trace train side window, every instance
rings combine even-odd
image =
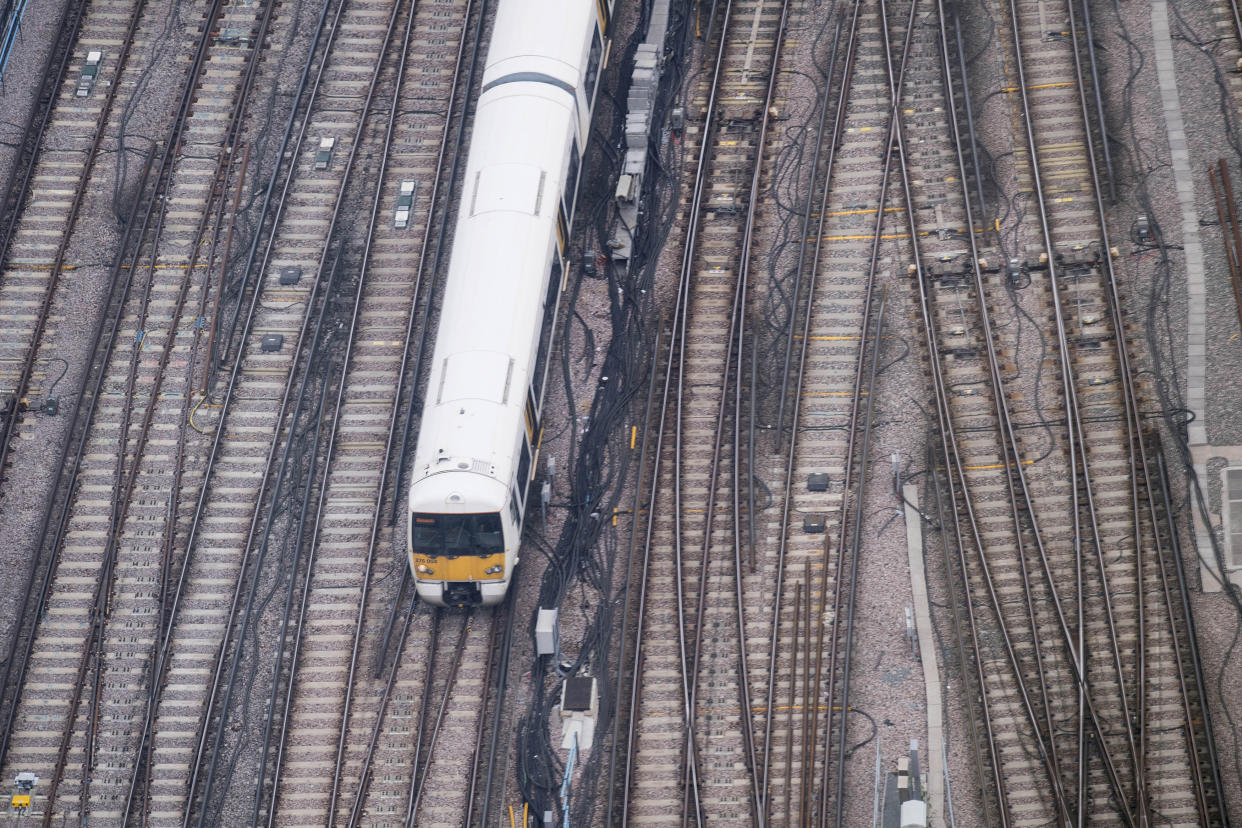
[[[603,49],[601,37],[598,28],[594,28],[593,34],[584,81],[584,89],[589,103],[593,100],[596,82],[598,78]]]

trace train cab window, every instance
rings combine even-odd
[[[456,557],[465,556],[483,556],[503,553],[504,545],[500,513],[460,514],[445,514],[411,513],[413,555],[422,555]]]
[[[598,78],[603,49],[602,41],[597,27],[594,31],[584,81],[584,89],[588,102],[592,102],[595,89],[595,85]]]

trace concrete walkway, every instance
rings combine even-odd
[[[917,509],[918,493],[914,485],[908,484],[902,487],[906,502],[905,513],[909,565],[914,605],[914,615],[927,698],[927,741],[925,753],[927,770],[926,787],[926,799],[929,810],[929,825],[945,827],[944,788],[945,771],[943,759],[944,754],[943,705],[930,611],[924,565],[921,517]]]

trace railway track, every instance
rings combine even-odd
[[[1013,3],[1009,20],[1030,74],[1016,61],[1010,89],[1021,106],[1013,122],[1023,129],[1014,181],[1030,188],[1038,209],[1014,235],[1030,239],[1031,256],[1013,257],[1003,248],[1010,229],[1000,228],[1002,267],[987,267],[966,184],[970,170],[958,130],[941,137],[910,129],[921,147],[935,140],[955,155],[962,188],[955,200],[965,215],[970,250],[946,254],[931,243],[917,248],[920,299],[936,388],[948,498],[943,505],[954,517],[946,543],[968,597],[954,605],[960,635],[974,651],[965,679],[982,690],[982,727],[975,732],[976,766],[983,779],[985,812],[1000,825],[1035,819],[1149,824],[1155,813],[1177,824],[1210,824],[1215,796],[1205,779],[1199,700],[1189,662],[1155,502],[1154,470],[1145,448],[1104,220],[1105,165],[1089,127],[1094,116],[1088,51],[1074,52],[1073,16],[1069,39],[1039,35],[1038,6]],[[1055,356],[1050,364],[1023,351],[1013,332],[1051,317],[1052,329],[1035,334]],[[941,57],[949,77],[951,28],[941,17]],[[911,178],[925,181],[926,171],[915,158],[904,175],[907,200]],[[931,239],[918,229],[919,209],[909,211],[911,237]],[[1016,294],[1041,279],[1048,293]],[[1054,444],[1028,425],[1041,422],[1044,435],[1065,434]],[[1076,688],[1079,674],[1088,677],[1084,696]],[[953,99],[949,108],[958,116],[963,106]],[[1034,388],[1030,407],[1022,391]],[[1012,296],[1012,310],[997,299]]]
[[[318,734],[335,730],[342,714],[339,698],[361,628],[353,625],[365,596],[357,578],[373,566],[375,547],[349,541],[370,531],[374,507],[385,493],[374,485],[375,474],[391,460],[382,450],[390,445],[405,344],[403,321],[412,315],[415,289],[400,235],[390,224],[397,192],[391,173],[426,172],[426,158],[391,162],[390,153],[398,138],[396,102],[437,76],[440,64],[423,59],[423,71],[405,74],[412,48],[423,50],[463,8],[459,4],[385,5],[348,4],[335,28],[342,33],[317,84],[322,107],[311,119],[310,134],[331,136],[349,153],[330,199],[316,198],[314,176],[295,182],[283,199],[285,228],[265,256],[275,263],[306,248],[299,238],[334,240],[317,252],[313,271],[329,279],[322,297],[310,301],[326,314],[313,328],[307,366],[293,366],[301,377],[295,403],[286,391],[280,418],[290,417],[281,440],[270,444],[263,500],[256,506],[244,548],[248,590],[234,591],[227,641],[216,657],[207,728],[198,739],[190,804],[200,824],[228,816],[235,808],[230,794],[235,762],[258,768],[253,811],[266,823],[302,824],[311,810],[326,819],[327,801],[316,802],[337,784],[329,757],[309,758],[293,748],[323,743]],[[230,734],[249,725],[255,698],[267,697],[263,745]],[[402,138],[427,140],[439,131],[438,118],[403,125]],[[345,217],[353,214],[356,197],[369,202],[370,222],[362,239]],[[283,613],[264,606],[256,584],[271,584],[284,599]],[[279,625],[277,646],[250,637],[266,623]],[[373,108],[390,116],[382,135],[367,123]],[[338,273],[349,274],[339,283],[346,293],[334,298],[332,286]],[[269,680],[248,678],[254,663]],[[326,399],[330,419],[320,430],[321,414]],[[262,378],[242,372],[242,387]],[[280,512],[301,508],[298,518]],[[230,348],[219,350],[227,364]]]
[[[137,575],[119,579],[115,594],[104,593],[114,607],[131,607],[142,623],[127,619],[123,628],[109,632],[99,656],[107,664],[101,678],[103,689],[96,717],[103,720],[107,735],[100,745],[108,759],[106,778],[94,777],[88,806],[93,815],[137,820],[141,813],[159,821],[185,817],[185,773],[178,768],[192,742],[200,718],[192,713],[204,692],[201,676],[210,663],[213,637],[218,640],[224,618],[221,602],[237,555],[229,542],[243,539],[234,530],[240,516],[253,512],[253,483],[257,444],[269,438],[283,384],[277,379],[289,370],[289,345],[271,354],[257,347],[259,337],[283,336],[302,347],[298,336],[307,317],[306,304],[312,280],[280,279],[294,267],[315,267],[313,241],[325,227],[323,191],[337,175],[315,175],[311,146],[301,148],[308,129],[338,137],[338,159],[341,141],[347,139],[348,119],[343,117],[341,100],[360,99],[357,66],[371,48],[370,62],[377,60],[380,40],[374,22],[389,10],[357,2],[344,11],[339,29],[349,32],[330,57],[317,59],[323,77],[315,79],[317,90],[327,101],[312,118],[304,117],[293,154],[300,161],[297,182],[280,197],[283,221],[258,270],[263,271],[265,284],[258,313],[247,319],[241,340],[248,343],[241,360],[231,353],[234,329],[229,326],[229,311],[236,307],[235,321],[244,308],[244,299],[260,297],[244,285],[228,284],[221,302],[218,286],[208,287],[206,274],[195,285],[199,300],[187,303],[184,288],[178,301],[170,299],[177,294],[176,281],[153,278],[146,298],[154,294],[159,311],[176,317],[164,323],[157,315],[129,323],[131,331],[150,331],[151,337],[134,335],[149,348],[167,345],[153,375],[146,382],[162,383],[169,360],[185,372],[182,386],[172,393],[155,393],[158,404],[148,410],[142,433],[151,425],[157,447],[142,454],[147,442],[138,439],[138,454],[130,460],[129,470],[143,469],[140,493],[132,499],[131,512],[141,511],[142,528],[128,528],[119,542],[116,558]],[[390,223],[397,196],[396,176],[425,177],[430,170],[429,153],[419,148],[434,141],[443,120],[437,108],[450,85],[441,76],[445,43],[451,43],[453,16],[460,13],[460,4],[426,3],[413,39],[415,71],[409,71],[404,85],[406,99],[423,102],[426,108],[404,117],[396,135],[397,147],[384,178],[371,165],[357,176],[378,185],[373,220],[380,228],[377,237],[367,239],[374,285],[355,309],[368,324],[368,333],[354,351],[348,383],[339,384],[344,402],[338,462],[330,464],[334,475],[327,488],[334,495],[321,504],[323,549],[305,622],[312,632],[307,638],[307,658],[348,660],[350,649],[329,635],[316,634],[318,629],[341,624],[339,616],[346,607],[336,596],[356,594],[358,589],[341,583],[342,578],[356,578],[359,568],[354,547],[335,538],[359,532],[359,493],[367,484],[363,482],[383,460],[368,434],[385,422],[395,396],[394,383],[385,382],[403,366],[400,350],[402,327],[397,321],[409,317],[414,289],[408,269],[410,232],[395,231]],[[232,280],[242,256],[233,240],[232,216],[222,224],[226,202],[235,207],[246,165],[230,163],[240,156],[248,159],[248,151],[227,154],[224,177],[208,174],[223,145],[235,149],[236,130],[224,116],[210,114],[213,98],[201,95],[184,157],[180,159],[178,185],[169,198],[170,211],[157,265],[149,272],[160,275],[178,269],[194,277],[193,257],[211,250],[207,268],[217,262]],[[201,88],[227,90],[238,88],[237,39],[251,33],[250,45],[263,42],[251,29],[229,25],[231,54],[223,59],[224,70],[213,70],[209,59]],[[214,386],[222,359],[227,368],[244,364],[245,370],[235,372],[223,397],[233,403],[229,418],[219,435],[211,435],[221,419],[214,399],[200,395],[199,386]],[[94,431],[106,435],[94,438],[101,476],[112,470],[108,457],[116,454],[116,435],[108,449],[108,426],[101,415],[117,413],[104,405]],[[22,727],[15,739],[40,742],[32,728],[49,729],[51,716],[41,711],[22,714]],[[171,527],[168,514],[177,512],[180,504],[168,492],[179,488],[187,501],[196,494],[202,495],[195,516],[180,513],[181,537]],[[75,525],[89,525],[91,509],[107,508],[108,500],[87,494],[73,503]],[[318,711],[309,697],[293,713],[291,731],[313,725]],[[194,230],[193,218],[214,214],[218,221],[212,231],[180,242],[176,233]],[[19,747],[9,759],[36,768],[45,767],[38,751]],[[205,377],[195,358],[206,349],[208,336],[214,341],[213,371]],[[416,192],[412,225],[427,214],[429,194]],[[75,579],[73,568],[57,569],[53,595]],[[179,439],[176,432],[187,424],[201,435],[219,436],[208,460],[202,452],[208,441],[187,428]],[[27,709],[36,698],[40,684],[29,683],[24,692]],[[205,467],[212,470],[210,497],[199,488]],[[189,551],[184,557],[176,555],[174,543],[188,534]],[[259,245],[257,236],[244,269],[247,274],[253,270]],[[35,658],[40,657],[47,639],[56,640],[44,624]],[[207,336],[198,321],[206,311],[211,311],[212,329]],[[113,362],[128,363],[131,376],[138,364],[129,351]],[[307,780],[295,771],[287,777],[296,792]],[[331,774],[321,773],[313,779],[319,788],[331,787]],[[388,85],[398,59],[392,57],[384,66]],[[255,22],[255,8],[249,7],[250,20],[222,18],[223,23]],[[302,78],[304,89],[315,58],[313,49]],[[187,436],[191,447],[186,470],[179,459],[186,448]],[[171,474],[179,481],[185,473],[185,487],[167,486]],[[41,810],[46,819],[56,810],[68,811],[68,804]],[[136,769],[135,748],[147,763],[141,772]],[[289,121],[285,142],[289,144],[297,108]],[[155,700],[147,701],[149,692],[158,694],[158,717],[153,714]],[[135,407],[127,402],[113,407],[131,414]],[[165,331],[178,331],[175,349]],[[327,4],[318,24],[322,30],[329,13]],[[268,190],[269,197],[277,190],[278,178],[273,178]],[[82,748],[77,745],[67,758],[80,758]],[[178,206],[197,207],[197,211],[174,212]],[[31,681],[40,681],[44,675],[40,666]],[[144,353],[144,370],[154,361]],[[268,261],[281,265],[277,271],[269,270]],[[155,679],[141,678],[154,668]],[[231,141],[221,132],[233,129]],[[235,257],[230,270],[228,260],[231,252]],[[389,134],[385,150],[395,136]],[[235,193],[232,178],[239,179]]]
[[[55,802],[67,767],[80,767],[76,808],[65,802],[65,810],[119,817],[116,807],[127,780],[129,714],[142,696],[143,684],[130,679],[141,659],[139,640],[154,634],[158,603],[152,586],[161,567],[161,548],[150,525],[168,510],[167,498],[158,496],[157,476],[170,474],[166,434],[168,413],[187,400],[183,388],[164,395],[163,380],[174,351],[184,358],[190,347],[179,334],[179,317],[195,279],[194,257],[206,223],[181,225],[171,208],[195,189],[172,156],[162,149],[149,153],[142,184],[111,274],[112,290],[98,324],[94,348],[65,443],[59,488],[47,506],[41,542],[47,551],[31,558],[44,566],[42,578],[32,578],[13,659],[6,666],[4,747],[6,766],[42,768],[50,798]],[[220,3],[207,14],[167,143],[192,147],[203,135],[194,118],[220,118],[218,129],[229,127],[228,111],[240,105],[240,98],[193,101],[194,88],[220,71],[214,25],[236,25],[261,37],[267,19],[254,8],[224,8]],[[141,5],[130,19],[128,38],[137,30]],[[237,67],[228,67],[223,74],[237,86]],[[62,266],[68,227],[53,270]],[[124,334],[132,344],[128,349],[117,344]],[[54,808],[41,809],[46,823]],[[125,616],[110,624],[113,611]]]
[[[289,815],[331,812],[338,824],[419,824],[420,819],[472,822],[475,808],[488,808],[499,732],[489,729],[488,703],[493,697],[497,665],[505,661],[496,639],[501,632],[492,612],[467,614],[450,654],[449,613],[417,613],[405,561],[405,491],[395,483],[390,496],[385,481],[402,479],[406,447],[416,424],[417,405],[395,395],[383,410],[389,418],[387,435],[375,428],[369,447],[384,446],[384,473],[369,500],[370,519],[363,525],[351,514],[349,547],[370,549],[367,560],[354,566],[375,566],[389,583],[353,605],[358,624],[348,661],[319,659],[335,669],[316,674],[332,683],[334,702],[347,687],[343,709],[325,704],[323,691],[298,701],[309,710],[332,711],[340,734],[332,763],[323,745],[316,743],[328,723],[322,713],[309,720],[302,741],[323,753],[322,761],[308,762],[302,785],[289,792]],[[403,312],[407,323],[390,345],[400,345],[401,365],[391,375],[417,390],[428,356],[438,274],[447,262],[447,227],[466,156],[462,146],[472,119],[467,106],[477,92],[478,69],[492,14],[491,3],[433,6],[430,36],[419,40],[438,62],[418,61],[428,67],[418,86],[426,97],[435,78],[435,100],[416,130],[395,138],[400,144],[428,148],[415,155],[421,169],[413,170],[427,190],[427,210],[415,218],[423,228],[413,285],[420,302]],[[365,617],[373,629],[386,617],[384,633],[360,638]],[[410,255],[403,253],[393,262],[410,278]],[[456,51],[452,73],[442,72],[443,61]],[[398,563],[390,570],[384,553],[387,548]],[[449,748],[438,747],[441,735]],[[472,753],[460,748],[473,743]]]
[[[726,28],[719,102],[727,117],[710,133],[703,168],[711,171],[712,189],[702,196],[702,236],[687,257],[682,301],[689,305],[684,357],[674,340],[674,360],[685,359],[684,392],[665,386],[664,419],[674,419],[676,429],[656,449],[661,467],[649,509],[656,517],[643,558],[648,560],[636,672],[642,684],[632,718],[625,818],[645,822],[653,805],[666,810],[684,795],[682,822],[806,824],[824,814],[828,788],[821,783],[826,755],[844,741],[839,714],[833,724],[827,712],[848,692],[849,592],[840,585],[857,574],[841,567],[851,550],[838,543],[843,511],[859,497],[867,463],[867,384],[877,367],[874,288],[882,244],[880,212],[866,202],[882,196],[874,160],[883,146],[889,99],[868,83],[882,69],[874,11],[855,5],[821,16],[820,46],[829,66],[828,75],[842,79],[806,103],[825,115],[813,132],[818,143],[807,176],[803,226],[786,253],[796,287],[757,289],[756,308],[783,300],[781,294],[794,293],[786,325],[756,347],[784,362],[791,382],[774,387],[767,428],[782,432],[791,424],[794,442],[767,451],[768,437],[746,432],[755,429],[757,415],[747,413],[748,351],[738,361],[728,319],[740,307],[728,294],[745,296],[746,239],[772,230],[733,222],[719,204],[738,203],[738,216],[754,202],[770,208],[751,164],[762,126],[738,124],[733,132],[726,114],[763,97],[733,91],[729,72],[731,54],[755,54],[750,32],[765,32],[763,15],[774,12],[734,6]],[[772,483],[774,516],[750,524],[752,501],[744,472],[748,457],[772,457],[754,464],[753,475]],[[700,743],[681,779],[694,779],[709,795],[697,802],[695,782],[675,786],[677,763],[687,760],[686,746],[676,744],[692,700]],[[735,439],[723,462],[712,458],[713,435],[732,427]],[[810,473],[828,474],[830,491],[802,491]],[[698,563],[705,545],[711,550],[706,574]],[[764,167],[781,147],[764,145]],[[696,630],[705,630],[703,652],[696,654]],[[712,529],[707,542],[700,526],[706,512]],[[685,558],[680,583],[670,562]],[[721,243],[742,238],[741,255]],[[677,595],[678,612],[670,614],[669,597]],[[745,641],[746,660],[740,658],[737,641]],[[741,277],[728,269],[736,255]],[[790,9],[797,27],[801,8]]]
[[[632,714],[625,801],[679,809],[683,823],[711,820],[743,821],[761,807],[751,718],[738,710],[749,705],[744,649],[739,648],[745,591],[736,563],[741,550],[728,539],[738,529],[723,504],[731,492],[720,466],[734,360],[739,313],[745,306],[746,274],[732,272],[740,244],[746,263],[777,64],[789,6],[765,10],[762,4],[726,3],[709,26],[717,31],[715,54],[692,103],[703,113],[703,126],[686,135],[686,155],[697,154],[673,336],[664,387],[656,451],[658,465],[651,514],[656,515],[645,588],[648,598],[641,623],[635,677],[643,687]],[[688,710],[712,711],[688,723]]]

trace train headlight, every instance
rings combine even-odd
[[[503,572],[504,568],[503,564],[498,564],[485,569],[485,574],[492,575],[499,574]]]
[[[419,575],[430,576],[434,574],[433,568],[423,564],[419,564],[415,566],[415,570]]]

